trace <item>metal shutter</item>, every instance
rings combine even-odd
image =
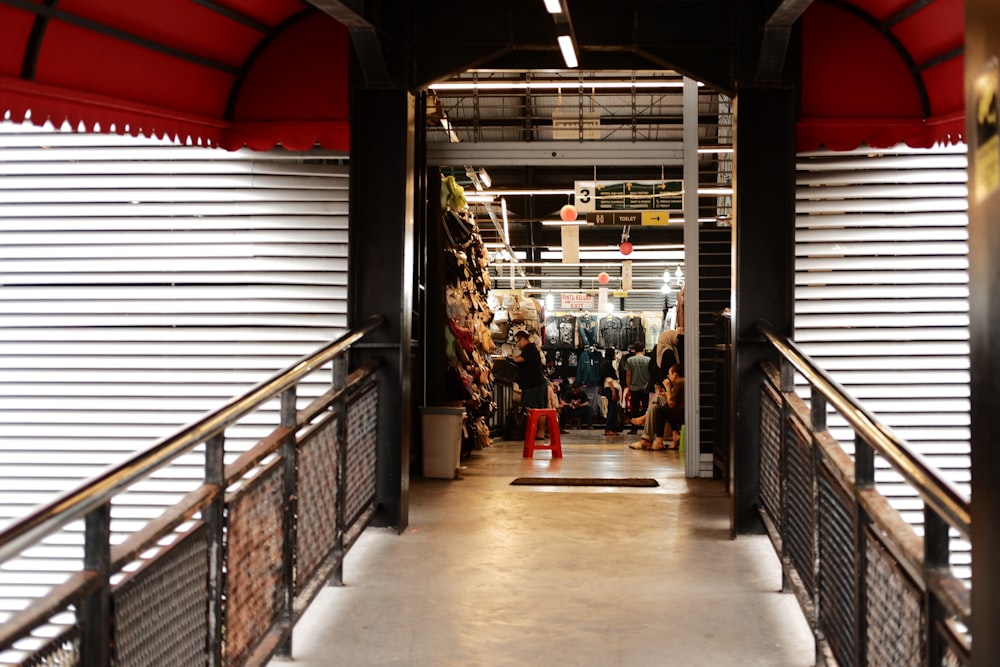
[[[970,493],[970,462],[967,180],[965,145],[924,150],[901,147],[889,150],[859,150],[847,153],[819,152],[799,155],[797,185],[795,338],[816,361],[963,491]],[[914,525],[922,524],[921,503],[882,461],[876,477],[880,488]],[[831,420],[832,431],[852,451],[854,440],[839,421]]]
[[[327,152],[229,152],[126,137],[56,132],[6,123],[0,126],[0,466],[0,525],[202,415],[345,331],[347,291],[348,173],[344,156]],[[253,423],[232,429],[226,440],[237,449],[277,420],[264,409]]]

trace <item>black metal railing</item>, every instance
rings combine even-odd
[[[841,666],[968,665],[971,661],[970,589],[949,564],[952,535],[968,540],[971,534],[970,503],[905,443],[865,409],[794,344],[763,320],[756,327],[780,354],[780,368],[766,362],[760,394],[760,512],[782,562],[787,584],[795,591],[816,637],[817,661]],[[923,500],[924,517],[922,538],[875,487],[875,455],[885,460]],[[853,460],[826,429],[828,404],[853,428],[855,449]],[[810,384],[811,394],[808,404],[794,391],[796,371]]]
[[[384,317],[376,315],[363,326],[301,360],[216,411],[14,523],[0,535],[0,566],[82,519],[85,523],[83,557],[78,570],[0,626],[0,663],[24,665],[228,665],[263,664],[273,655],[289,655],[293,625],[326,582],[340,583],[344,556],[376,511],[377,362],[348,372],[348,352],[352,345],[384,324]],[[111,543],[112,502],[130,488],[197,447],[205,451],[204,478],[194,490],[119,543]],[[251,448],[226,464],[226,430],[275,398],[280,398],[280,422]],[[297,390],[304,378],[322,369],[333,370],[329,389],[299,409]]]

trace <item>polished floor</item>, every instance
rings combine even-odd
[[[781,591],[780,568],[766,537],[728,538],[728,501],[721,481],[685,479],[679,453],[630,450],[631,437],[604,438],[599,431],[573,431],[564,437],[564,459],[551,459],[549,452],[537,452],[532,460],[521,459],[521,443],[499,441],[465,459],[459,480],[412,480],[409,528],[401,535],[385,529],[369,529],[345,559],[345,587],[326,587],[295,629],[292,663],[309,667],[400,665],[423,666],[722,666],[805,667],[814,664],[813,642],[794,597]],[[653,477],[661,484],[656,488],[510,486],[518,476]]]

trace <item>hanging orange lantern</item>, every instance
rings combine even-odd
[[[560,219],[565,222],[571,222],[576,220],[578,215],[576,208],[570,204],[565,204],[560,210]]]
[[[598,282],[603,285],[609,284],[610,279],[609,274],[605,272],[601,272],[598,276]]]

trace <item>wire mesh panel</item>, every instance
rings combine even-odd
[[[228,588],[225,609],[225,645],[226,663],[230,665],[242,665],[256,644],[271,627],[281,610],[283,577],[282,571],[284,530],[283,519],[283,484],[281,463],[277,462],[251,481],[248,487],[240,490],[228,504]]]
[[[19,667],[75,667],[82,663],[80,652],[80,632],[78,627],[73,627],[50,641],[44,646],[35,651],[28,657],[18,663]]]
[[[855,505],[851,498],[835,481],[828,470],[821,468],[817,479],[818,493],[819,605],[819,623],[841,667],[849,667],[855,665],[855,624],[856,614],[855,575]]]
[[[373,503],[376,495],[376,457],[379,396],[377,385],[372,384],[353,399],[349,404],[347,410],[347,453],[346,476],[345,527],[351,527],[364,510]]]
[[[336,536],[337,486],[337,419],[330,415],[309,434],[300,447],[298,465],[298,506],[297,555],[298,581],[306,582],[334,544]]]
[[[867,667],[906,667],[926,664],[926,648],[924,602],[923,595],[902,570],[894,558],[869,530],[866,535],[866,571]]]
[[[789,427],[786,431],[785,451],[787,458],[787,476],[785,502],[786,531],[784,537],[787,550],[811,600],[814,593],[815,533],[814,506],[814,469],[810,437],[794,419],[789,419]]]
[[[781,396],[766,382],[761,386],[760,407],[760,487],[761,501],[771,520],[780,525],[781,507],[780,455],[781,441]]]
[[[114,591],[115,652],[113,664],[122,667],[205,664],[207,659],[208,611],[208,547],[206,529],[203,525],[184,536],[176,543],[149,562]]]

